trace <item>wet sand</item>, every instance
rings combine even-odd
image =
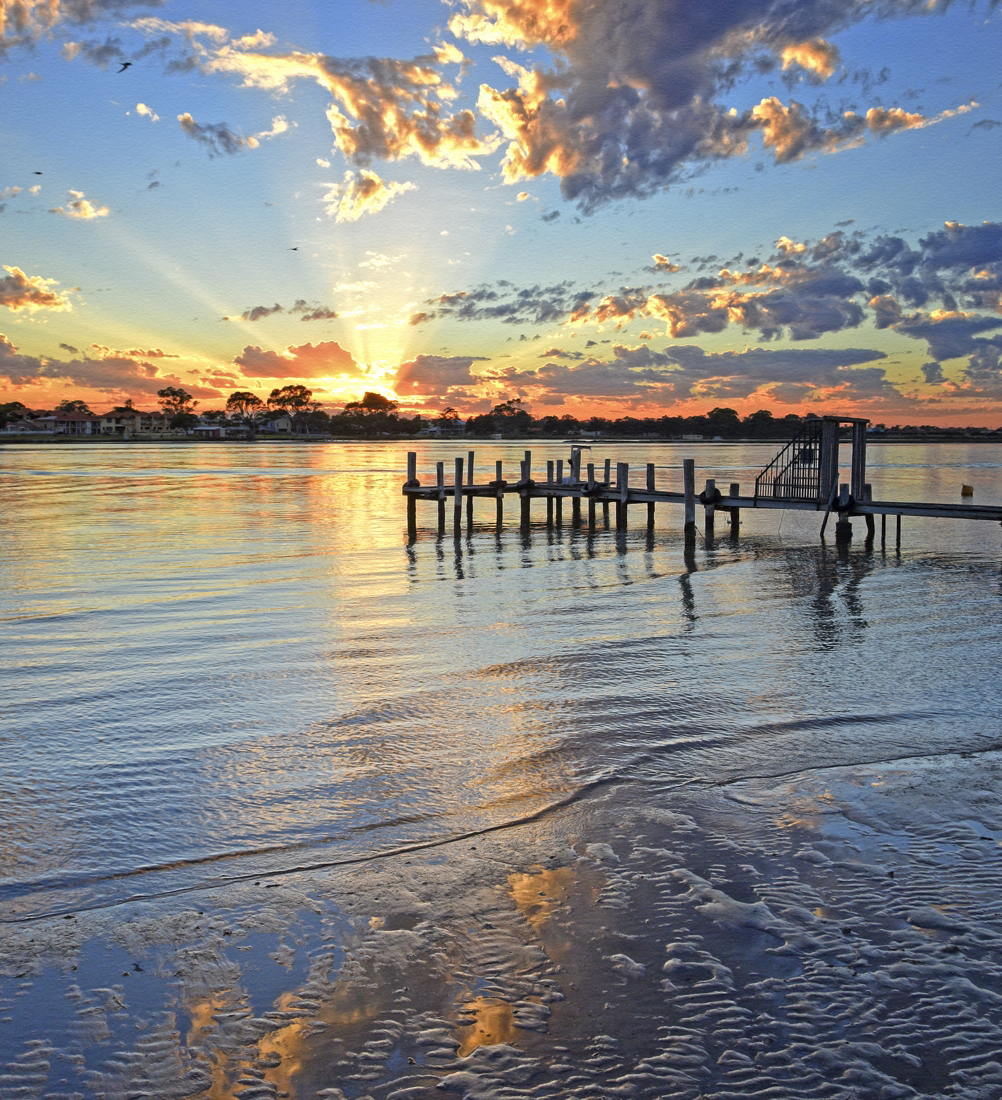
[[[309,1097],[425,1100],[445,1094],[466,1097],[999,1097],[1002,1091],[1002,916],[997,905],[1002,868],[999,798],[1002,757],[995,751],[672,789],[623,782],[532,823],[348,867],[275,876],[216,889],[2,927],[0,1094],[6,1097]]]

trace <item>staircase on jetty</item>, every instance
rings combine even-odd
[[[681,492],[657,488],[655,464],[647,462],[644,486],[630,485],[630,463],[618,462],[613,480],[610,460],[606,458],[600,478],[591,462],[582,473],[582,452],[589,447],[572,445],[569,463],[548,460],[545,481],[533,479],[531,451],[525,450],[516,482],[505,481],[502,461],[495,462],[495,479],[476,485],[474,478],[474,451],[456,459],[453,483],[445,484],[445,462],[437,462],[435,484],[422,484],[417,477],[417,453],[408,452],[407,479],[401,490],[407,501],[408,536],[413,540],[417,536],[416,509],[417,500],[437,501],[439,535],[446,533],[446,500],[452,497],[455,535],[461,534],[465,498],[467,525],[473,525],[473,499],[483,497],[495,499],[497,526],[502,526],[505,495],[519,497],[522,528],[529,528],[531,500],[541,498],[546,501],[546,526],[563,525],[563,502],[570,500],[572,526],[583,526],[582,510],[586,508],[589,531],[596,528],[596,508],[602,506],[604,525],[608,526],[610,504],[616,507],[616,529],[626,528],[629,505],[646,504],[648,528],[653,527],[657,503],[683,506],[685,537],[695,538],[697,502],[703,505],[706,535],[712,536],[716,510],[729,514],[732,536],[738,533],[742,508],[771,508],[824,511],[821,536],[833,511],[837,514],[836,541],[846,542],[852,538],[850,517],[863,516],[869,540],[874,537],[874,516],[881,515],[881,543],[886,541],[886,515],[897,516],[896,544],[900,546],[902,515],[1002,521],[1002,506],[875,501],[865,477],[867,419],[827,415],[807,421],[802,429],[757,476],[753,496],[741,496],[739,483],[731,483],[725,495],[711,477],[697,495],[694,459],[683,461],[683,487]],[[850,481],[839,484],[839,450],[844,427],[851,445]]]

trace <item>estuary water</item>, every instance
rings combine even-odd
[[[423,1100],[448,1092],[467,1097],[1002,1096],[1002,814],[1002,534],[994,523],[907,519],[868,546],[860,519],[848,550],[819,541],[820,514],[745,510],[737,539],[724,522],[686,551],[679,508],[660,505],[652,531],[638,507],[627,531],[547,528],[542,501],[522,531],[515,502],[498,529],[492,501],[477,501],[473,527],[440,536],[434,504],[418,503],[418,538],[408,543],[401,486],[410,447],[424,482],[468,445],[427,443],[11,446],[0,450],[0,1095],[27,1096],[363,1097]],[[1002,503],[1002,446],[975,444],[871,445],[867,469],[876,499],[954,501],[967,482],[977,503]],[[751,486],[777,445],[597,443],[588,459],[656,463],[659,487],[680,488],[682,458],[695,457],[698,476]],[[513,478],[524,445],[474,443],[481,481],[501,458]],[[570,448],[533,443],[536,468]]]

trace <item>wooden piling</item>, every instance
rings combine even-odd
[[[618,530],[624,529],[628,526],[627,513],[629,491],[628,487],[629,467],[628,463],[620,462],[617,465],[617,487],[618,491],[616,505],[616,526]]]
[[[503,523],[503,506],[504,492],[503,465],[501,460],[496,460],[496,475],[495,479],[496,497],[496,523],[499,531]]]
[[[462,457],[455,457],[454,505],[454,529],[457,537],[462,533],[462,512],[464,477],[464,461]]]
[[[695,537],[696,496],[695,489],[695,465],[693,459],[684,459],[683,464],[684,518],[684,529],[687,536]]]
[[[740,523],[740,508],[732,506],[730,512],[730,528],[731,536],[736,538],[739,533]],[[729,490],[729,496],[733,499],[738,499],[740,496],[740,483],[730,483]]]
[[[655,465],[649,462],[646,466],[646,486],[649,491],[653,492],[655,489]],[[647,505],[647,520],[649,529],[653,528],[655,520],[655,505],[653,501],[649,501]]]
[[[417,538],[416,508],[417,498],[410,494],[407,498],[407,532],[409,541],[413,541]]]
[[[471,490],[474,484],[474,451],[470,450],[467,456],[467,484]],[[474,515],[474,505],[473,507],[474,496],[472,491],[467,494],[467,527],[472,530]]]
[[[605,488],[609,488],[611,484],[611,459],[606,458],[604,462],[604,469],[603,484]],[[604,529],[608,530],[610,526],[610,506],[608,500],[603,500],[602,504],[603,522]]]
[[[715,479],[707,479],[705,483],[704,496],[704,531],[707,539],[712,539],[714,533],[715,519],[715,502],[716,492]]]
[[[554,520],[554,496],[548,495],[546,499],[546,521],[548,527],[552,527]],[[554,464],[553,460],[547,460],[547,476],[546,480],[549,487],[554,487]]]
[[[866,529],[866,541],[872,543],[875,532],[875,521],[872,514],[867,514],[864,516]],[[863,486],[863,498],[866,503],[872,503],[872,485],[866,482]]]
[[[896,516],[896,549],[900,551],[901,541],[901,524],[902,516],[899,512]]]

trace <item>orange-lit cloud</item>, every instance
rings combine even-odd
[[[65,207],[59,206],[49,211],[73,219],[88,220],[109,215],[109,206],[96,206],[85,197],[84,192],[70,189],[69,193],[72,197]]]
[[[781,50],[782,69],[786,70],[797,65],[825,81],[832,76],[838,64],[839,56],[837,48],[823,39],[817,38],[808,41],[791,44]]]
[[[551,173],[560,178],[563,194],[589,212],[610,199],[646,196],[680,179],[690,166],[745,153],[755,132],[782,163],[814,151],[834,152],[871,137],[931,124],[966,108],[929,118],[894,107],[875,107],[829,120],[822,104],[812,107],[771,97],[742,113],[721,103],[737,74],[750,67],[783,66],[789,84],[806,74],[811,85],[831,78],[839,64],[838,50],[823,36],[870,12],[865,3],[830,4],[823,0],[804,0],[796,6],[799,26],[815,31],[791,41],[786,9],[765,7],[754,0],[708,0],[698,5],[665,4],[660,0],[596,0],[587,4],[566,0],[460,0],[464,10],[454,15],[449,26],[458,37],[524,50],[547,48],[550,61],[523,65],[504,55],[495,59],[513,83],[507,88],[481,84],[478,108],[508,141],[502,168],[510,184]]]
[[[401,183],[383,180],[373,172],[362,169],[357,172],[346,172],[343,183],[333,188],[324,196],[324,200],[330,203],[326,211],[339,222],[355,221],[366,214],[377,213],[399,194],[415,189],[415,185],[409,182]]]
[[[72,309],[72,305],[68,298],[51,289],[58,281],[40,276],[27,276],[19,267],[3,266],[8,275],[0,279],[0,304],[15,312],[22,310],[30,312],[41,310],[67,311]]]
[[[312,379],[337,376],[363,377],[365,373],[363,367],[356,363],[352,356],[335,341],[327,341],[314,345],[309,343],[288,348],[284,353],[263,349],[257,346],[248,346],[232,360],[246,378],[286,379]]]
[[[431,355],[419,355],[414,359],[403,363],[398,367],[394,382],[394,390],[399,395],[442,396],[457,388],[464,389],[475,385],[478,380],[470,371],[475,358],[466,356],[451,357]]]

